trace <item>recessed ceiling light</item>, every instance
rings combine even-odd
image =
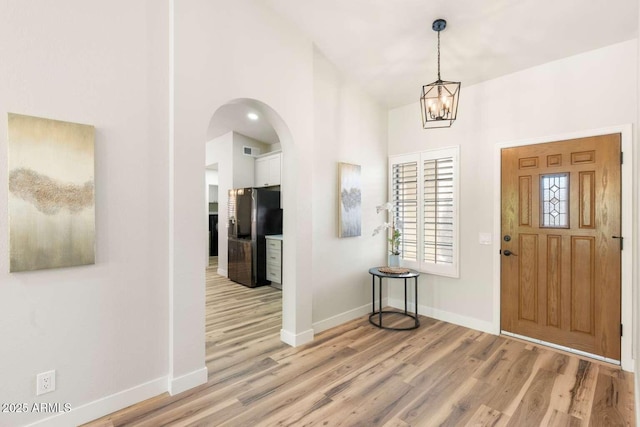
[[[248,113],[247,116],[250,120],[254,121],[258,120],[259,116],[255,113],[251,112],[252,113]]]

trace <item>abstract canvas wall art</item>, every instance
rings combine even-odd
[[[344,163],[339,163],[339,237],[355,237],[361,235],[361,166],[359,165]]]
[[[95,128],[92,126],[8,113],[9,215],[10,271],[14,272],[95,264],[94,150]]]

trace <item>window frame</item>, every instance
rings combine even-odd
[[[405,259],[401,252],[402,265],[424,273],[455,278],[459,278],[459,255],[460,251],[459,234],[460,223],[459,218],[460,193],[459,189],[460,175],[459,158],[460,146],[442,148],[426,150],[419,152],[389,156],[388,161],[388,193],[390,202],[394,204],[393,191],[393,165],[416,162],[418,166],[417,175],[417,223],[416,261]],[[424,167],[425,161],[442,159],[453,158],[453,235],[452,239],[453,245],[452,257],[453,261],[449,264],[428,262],[424,260],[425,244]],[[393,213],[389,213],[389,220],[391,222]]]

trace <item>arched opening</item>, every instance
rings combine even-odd
[[[312,189],[310,172],[312,163],[310,123],[304,117],[294,116],[295,122],[285,123],[283,116],[263,102],[247,98],[211,104],[208,109],[212,114],[198,118],[187,116],[194,121],[183,127],[190,130],[192,143],[181,133],[179,138],[180,148],[176,140],[170,142],[172,149],[171,166],[174,170],[169,193],[171,207],[169,212],[170,242],[169,261],[168,265],[170,294],[169,299],[169,361],[171,376],[169,388],[172,395],[208,381],[205,357],[205,256],[207,225],[205,210],[205,145],[208,127],[216,111],[224,105],[239,103],[251,107],[269,122],[277,134],[282,148],[282,174],[281,181],[283,221],[282,272],[282,308],[280,340],[292,346],[302,345],[313,340],[311,276],[312,272]],[[201,133],[193,129],[200,125]]]
[[[218,244],[217,273],[230,279],[242,283],[241,277],[236,280],[239,260],[230,260],[234,255],[237,242],[234,238],[233,222],[237,219],[229,217],[228,195],[227,189],[268,187],[281,193],[280,205],[282,216],[281,276],[278,281],[281,285],[282,299],[282,311],[281,340],[296,346],[296,340],[290,340],[286,325],[292,325],[291,329],[295,337],[296,313],[295,251],[289,249],[289,245],[295,246],[295,235],[290,232],[293,228],[293,212],[295,199],[294,188],[288,188],[292,178],[290,168],[286,168],[288,158],[293,150],[293,139],[288,127],[276,111],[264,103],[253,99],[243,98],[230,101],[217,108],[210,120],[207,132],[207,158],[205,165],[208,174],[215,170],[218,177],[218,199],[216,204],[218,225]],[[276,184],[258,181],[256,162],[276,155],[280,156],[280,180]],[[255,245],[253,259],[249,261],[241,260],[239,265],[252,265],[255,272],[257,263],[264,263],[262,256],[256,256]],[[217,146],[220,151],[220,146],[226,146],[229,151],[225,156],[214,152]],[[278,288],[277,280],[269,280],[270,284]],[[262,270],[266,273],[266,265],[261,265]]]

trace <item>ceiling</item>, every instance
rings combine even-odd
[[[462,95],[464,87],[548,62],[635,38],[638,26],[638,0],[331,0],[262,0],[305,32],[323,54],[347,76],[356,81],[386,107],[391,108],[417,101],[422,85],[435,81],[437,77],[437,33],[430,28],[434,19],[447,19],[448,26],[441,34],[441,74],[443,80],[462,81]]]
[[[238,101],[226,104],[219,108],[213,116],[210,122],[207,134],[207,141],[232,131],[236,132],[265,143],[270,144],[278,143],[279,139],[277,134],[268,120],[262,116],[262,111],[247,103]],[[258,114],[258,120],[252,120],[247,117],[249,113]]]

